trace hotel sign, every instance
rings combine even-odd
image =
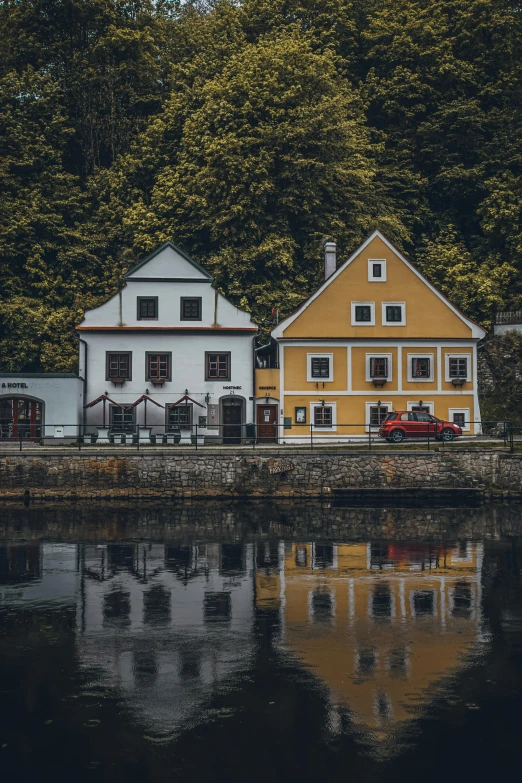
[[[18,383],[2,383],[2,388],[15,389],[27,389],[28,385],[26,383],[20,382],[16,382]]]

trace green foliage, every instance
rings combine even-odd
[[[491,388],[481,396],[482,420],[506,420],[521,427],[522,423],[522,334],[513,329],[500,336],[496,336],[485,342],[482,358],[490,372],[492,380]]]
[[[0,6],[0,324],[0,367],[8,370],[73,368],[76,347],[69,333],[86,308],[95,306],[117,290],[123,272],[163,239],[171,238],[211,269],[221,290],[268,328],[268,313],[275,305],[284,317],[318,284],[321,274],[321,240],[333,235],[346,256],[373,227],[381,228],[462,311],[488,326],[496,309],[522,307],[522,201],[521,102],[522,17],[510,0],[363,0],[160,0],[5,0]]]

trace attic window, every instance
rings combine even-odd
[[[157,320],[158,316],[158,297],[137,297],[137,316],[138,320]]]
[[[386,282],[386,259],[368,259],[368,280],[371,282]]]
[[[181,312],[180,316],[181,320],[201,320],[201,309],[202,297],[197,297],[189,298],[185,297],[181,297]]]

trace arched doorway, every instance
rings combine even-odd
[[[38,440],[43,436],[43,424],[44,402],[36,398],[24,397],[0,397],[0,440],[17,440],[21,439]]]
[[[223,444],[240,444],[242,439],[242,433],[244,421],[244,416],[245,402],[244,398],[234,395],[221,398],[223,439]]]

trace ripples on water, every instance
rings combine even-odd
[[[345,511],[307,508],[321,532],[301,532],[299,514],[285,509],[284,524],[271,525],[263,506],[248,509],[227,507],[223,527],[169,526],[178,512],[162,510],[163,520],[124,511],[97,509],[95,523],[75,526],[73,517],[47,511],[44,521],[31,509],[9,517],[0,546],[0,763],[7,780],[178,780],[189,776],[192,781],[395,780],[412,778],[461,780],[492,773],[520,777],[521,640],[522,617],[518,512],[510,511],[509,536],[500,528],[503,510],[483,511],[472,536],[466,510],[460,512],[463,530],[448,524],[448,511],[346,511],[353,537],[339,523]]]

